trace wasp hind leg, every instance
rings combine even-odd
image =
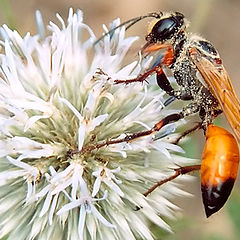
[[[173,174],[166,178],[161,180],[154,185],[146,191],[143,195],[146,197],[150,194],[157,188],[166,183],[173,180],[179,176],[182,175],[187,174],[191,172],[200,170],[201,166],[202,165],[188,165],[190,166],[185,166],[179,167],[175,169],[172,169],[176,172]]]

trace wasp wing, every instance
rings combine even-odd
[[[206,58],[201,56],[197,51],[198,50],[193,49],[190,53],[191,58],[207,84],[210,90],[214,96],[218,101],[224,113],[239,142],[240,142],[240,102],[233,88],[228,74],[222,64],[214,63]]]

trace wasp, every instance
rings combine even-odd
[[[115,80],[116,84],[124,83],[126,84],[145,81],[148,76],[152,74],[156,74],[156,80],[159,87],[172,97],[176,99],[190,102],[179,112],[167,116],[159,122],[150,130],[133,134],[124,140],[129,141],[139,137],[148,135],[160,130],[163,126],[171,122],[177,121],[190,115],[198,113],[201,120],[201,126],[203,129],[206,137],[206,141],[202,157],[201,170],[201,185],[202,197],[206,215],[208,217],[222,208],[230,194],[237,176],[239,161],[239,152],[237,140],[240,141],[240,103],[233,89],[229,76],[222,63],[219,53],[209,41],[196,34],[189,33],[187,30],[189,23],[182,13],[177,12],[167,13],[152,13],[147,15],[132,19],[118,26],[119,27],[128,24],[127,28],[139,21],[148,17],[153,17],[155,20],[146,36],[146,43],[141,49],[142,53],[150,54],[164,52],[162,61],[134,79],[126,80]],[[228,131],[213,124],[213,120],[223,111],[234,133],[235,137]],[[173,88],[167,73],[170,70],[178,86],[176,90]],[[182,171],[179,174],[188,172],[199,168],[193,166]],[[108,32],[114,31],[117,27]],[[95,43],[97,44],[102,38]]]

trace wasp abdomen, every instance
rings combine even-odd
[[[203,203],[204,203],[205,211],[207,217],[211,216],[211,215],[220,210],[227,200],[230,194],[234,184],[235,180],[235,179],[230,178],[223,182],[221,180],[217,186],[210,185],[212,186],[205,186],[203,185],[201,186]]]
[[[222,208],[229,196],[233,187],[235,180],[237,176],[239,161],[239,151],[237,142],[232,134],[226,130],[222,128],[215,126],[211,124],[208,128],[206,134],[206,142],[204,150],[202,159],[201,172],[201,183],[202,197],[206,215],[208,217]]]

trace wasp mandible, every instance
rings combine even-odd
[[[145,132],[136,133],[126,139],[126,141],[151,134],[159,130],[165,125],[171,122],[177,121],[195,113],[199,114],[201,120],[201,124],[206,136],[206,142],[202,157],[201,172],[201,186],[203,202],[205,209],[206,216],[208,217],[219,210],[225,203],[230,194],[237,176],[239,161],[239,153],[238,144],[234,136],[226,130],[212,124],[213,120],[223,111],[238,141],[240,141],[240,103],[234,91],[229,77],[223,65],[218,52],[210,42],[196,34],[189,33],[187,30],[189,23],[187,19],[180,12],[166,13],[153,13],[132,19],[111,30],[96,42],[97,43],[107,34],[119,27],[128,24],[127,28],[144,18],[151,17],[155,18],[155,22],[151,26],[150,30],[146,36],[146,44],[141,48],[141,52],[149,54],[164,50],[164,55],[161,62],[134,79],[126,80],[115,80],[116,85],[122,83],[126,84],[145,81],[148,76],[156,72],[157,85],[169,95],[177,99],[190,102],[180,112],[167,116],[156,124],[152,129]],[[173,88],[166,73],[166,69],[170,70],[178,86],[178,90]]]

